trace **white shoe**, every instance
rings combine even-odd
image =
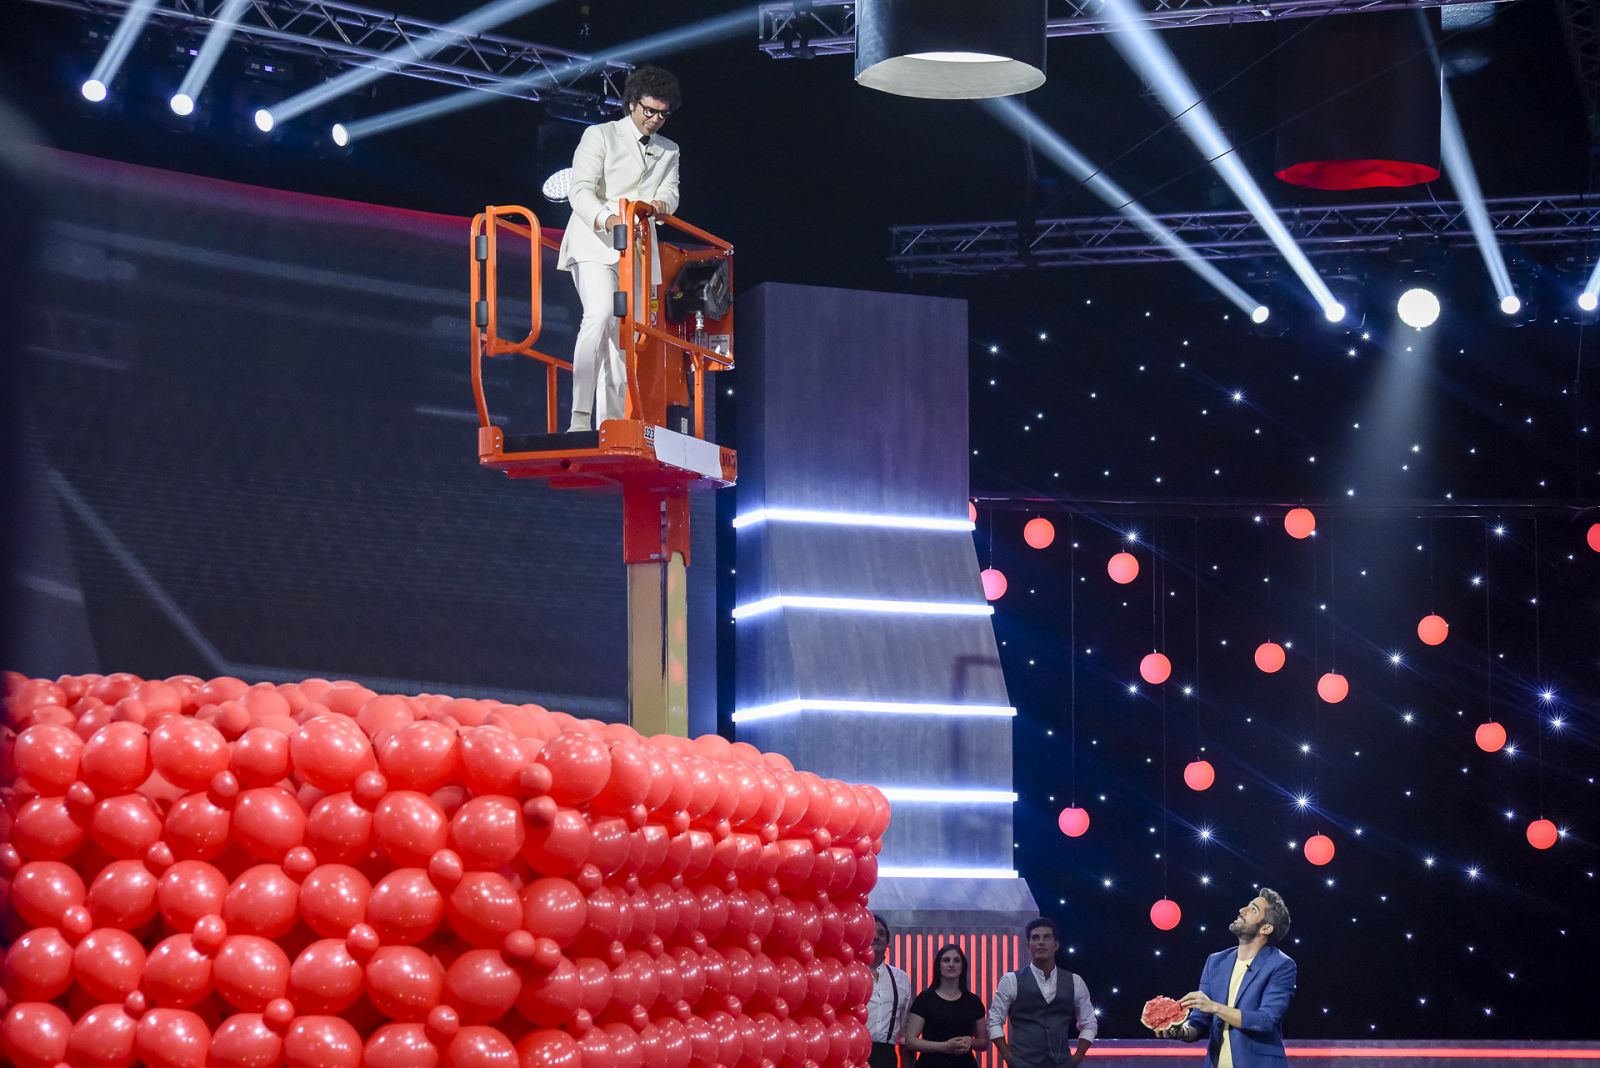
[[[581,432],[593,430],[590,412],[573,411],[567,432]]]

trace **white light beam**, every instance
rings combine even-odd
[[[127,9],[105,50],[97,61],[89,78],[82,84],[81,91],[86,99],[98,103],[106,98],[110,85],[126,60],[155,7],[156,0],[134,0]]]
[[[197,56],[182,80],[179,89],[169,100],[169,105],[176,114],[187,115],[192,113],[205,84],[214,70],[237,27],[239,18],[250,0],[227,0],[215,18],[211,29],[206,36]]]

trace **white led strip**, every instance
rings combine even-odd
[[[976,867],[914,867],[880,866],[878,870],[879,879],[894,878],[1006,879],[1013,879],[1019,877],[1015,869]]]
[[[833,611],[932,616],[993,616],[993,606],[966,602],[941,602],[799,595],[777,595],[735,607],[731,615],[736,620],[747,618],[784,608],[801,608]]]
[[[1016,717],[1016,709],[1011,706],[898,701],[875,701],[840,699],[807,699],[799,698],[735,711],[732,716],[734,722],[743,723],[797,714],[804,711],[861,713],[866,714],[907,714],[986,717]]]
[[[765,522],[778,522],[934,531],[973,532],[976,525],[969,520],[914,516],[828,511],[793,508],[761,508],[734,518],[732,524],[735,530]]]

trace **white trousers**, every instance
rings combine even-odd
[[[572,405],[573,413],[591,412],[595,430],[603,420],[624,418],[626,412],[627,392],[626,363],[619,341],[619,320],[613,313],[614,295],[618,289],[619,269],[617,264],[581,261],[572,263],[572,275],[582,306],[582,315],[574,348]]]

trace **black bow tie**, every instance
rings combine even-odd
[[[647,134],[639,137],[639,144],[642,146],[648,146],[652,136]]]

